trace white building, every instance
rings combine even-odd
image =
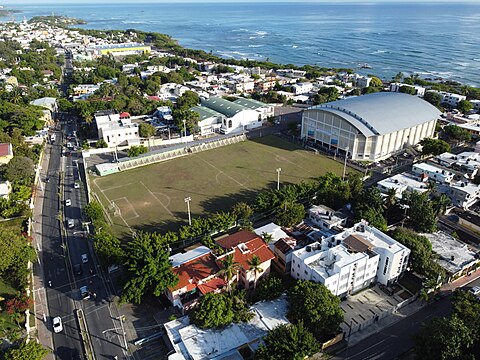
[[[0,181],[0,198],[8,200],[9,196],[10,192],[11,194],[12,188],[11,183],[7,180],[3,181]]]
[[[330,230],[335,227],[341,228],[346,224],[348,216],[339,212],[336,212],[332,209],[324,205],[316,205],[311,207],[308,211],[308,219],[321,229]]]
[[[400,199],[405,191],[414,192],[418,192],[422,193],[428,191],[426,184],[413,176],[405,173],[397,174],[388,178],[382,180],[377,183],[377,187],[382,193],[387,194],[390,189],[395,189],[395,196]]]
[[[292,86],[295,95],[299,95],[309,93],[313,88],[313,84],[309,82],[300,82]]]
[[[403,87],[407,87],[415,89],[415,95],[421,97],[423,97],[426,89],[424,87],[417,85],[412,85],[400,83],[396,83],[396,82],[390,84],[389,89],[392,92],[400,92],[400,88]]]
[[[412,171],[416,174],[425,178],[426,177],[437,182],[442,183],[450,183],[454,178],[454,173],[448,171],[439,167],[430,164],[424,163],[418,163],[412,165]]]
[[[402,93],[383,92],[350,98],[311,107],[303,112],[301,136],[311,143],[344,153],[348,151],[348,156],[355,160],[379,161],[389,157],[409,146],[417,144],[423,139],[434,135],[436,121],[441,113],[432,105],[417,97]]]
[[[95,113],[95,118],[99,139],[103,139],[107,143],[108,147],[114,147],[120,145],[127,145],[131,142],[140,140],[138,128],[138,124],[131,122],[130,118],[120,118],[120,114],[109,111]]]
[[[448,188],[444,192],[450,199],[453,205],[463,208],[465,210],[467,209],[477,202],[480,198],[480,186],[466,181],[460,181],[460,182],[449,184]]]
[[[479,111],[480,109],[480,100],[474,99],[468,101],[472,104],[474,110],[475,110]]]
[[[269,117],[274,116],[274,106],[249,98],[239,98],[233,102],[235,103],[245,107],[246,108],[257,111],[259,114],[262,120],[266,120]]]
[[[370,83],[372,79],[371,77],[363,76],[359,76],[355,79],[355,83],[357,87],[364,88],[369,87]]]
[[[466,100],[466,96],[458,94],[441,91],[440,92],[435,90],[428,90],[431,91],[436,92],[443,97],[441,103],[446,104],[452,107],[457,107],[459,102],[463,100]]]
[[[339,234],[307,246],[301,249],[294,251],[292,255],[291,274],[295,279],[306,280],[322,283],[334,294],[338,296],[344,296],[362,289],[377,281],[386,285],[396,281],[407,267],[410,250],[387,235],[374,228],[360,222],[352,228]]]
[[[255,110],[250,109],[238,104],[219,97],[210,97],[210,98],[202,101],[202,105],[223,115],[220,131],[225,134],[253,129],[262,126],[262,115]]]
[[[216,132],[220,132],[221,125],[225,116],[222,114],[216,111],[204,106],[193,106],[190,110],[195,112],[199,114],[198,128],[199,130],[200,136],[207,136]]]

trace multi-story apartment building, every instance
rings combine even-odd
[[[291,274],[294,279],[309,280],[324,284],[334,295],[344,296],[362,289],[375,282],[387,285],[397,280],[407,267],[410,250],[392,238],[377,229],[363,222],[339,234],[307,246],[301,249],[294,251],[292,255]]]

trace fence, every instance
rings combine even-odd
[[[174,146],[146,153],[134,158],[124,158],[119,160],[117,164],[120,171],[127,170],[164,161],[184,156],[191,154],[224,146],[237,143],[246,140],[246,136],[243,134],[236,134],[238,135],[225,136],[207,140],[202,140],[191,143]]]

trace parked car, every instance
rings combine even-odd
[[[67,219],[67,224],[68,228],[73,228],[75,224],[74,221],[74,219]]]
[[[74,184],[74,188],[77,189],[81,188],[80,187],[80,183],[79,182],[75,182]]]
[[[82,263],[88,263],[88,255],[86,254],[82,254],[81,257]]]
[[[70,199],[66,199],[65,202],[65,206],[71,206],[71,200]]]
[[[63,329],[63,327],[61,317],[55,317],[53,320],[53,329],[55,333],[58,333],[62,331]]]
[[[90,294],[88,290],[88,287],[87,286],[83,286],[79,288],[81,293],[82,299],[86,300],[90,299]]]
[[[80,276],[81,274],[82,276],[83,272],[82,268],[80,264],[75,264],[73,267],[75,274]]]
[[[472,288],[469,291],[475,296],[480,296],[480,286],[476,286]]]

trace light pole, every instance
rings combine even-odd
[[[344,150],[346,151],[345,156],[344,166],[343,171],[342,181],[346,180],[345,179],[346,171],[347,160],[349,151],[349,147],[348,147]]]
[[[400,207],[405,210],[403,219],[402,220],[401,224],[402,228],[404,226],[404,222],[407,216],[407,211],[410,207],[409,205],[405,204],[400,204]]]
[[[280,186],[280,176],[281,168],[277,168],[276,170],[277,174],[277,190],[279,190]]]
[[[184,129],[184,136],[186,137],[187,136],[186,133],[186,119],[183,119]]]
[[[183,200],[187,203],[187,209],[189,225],[191,225],[191,220],[190,205],[191,197],[187,197]]]

